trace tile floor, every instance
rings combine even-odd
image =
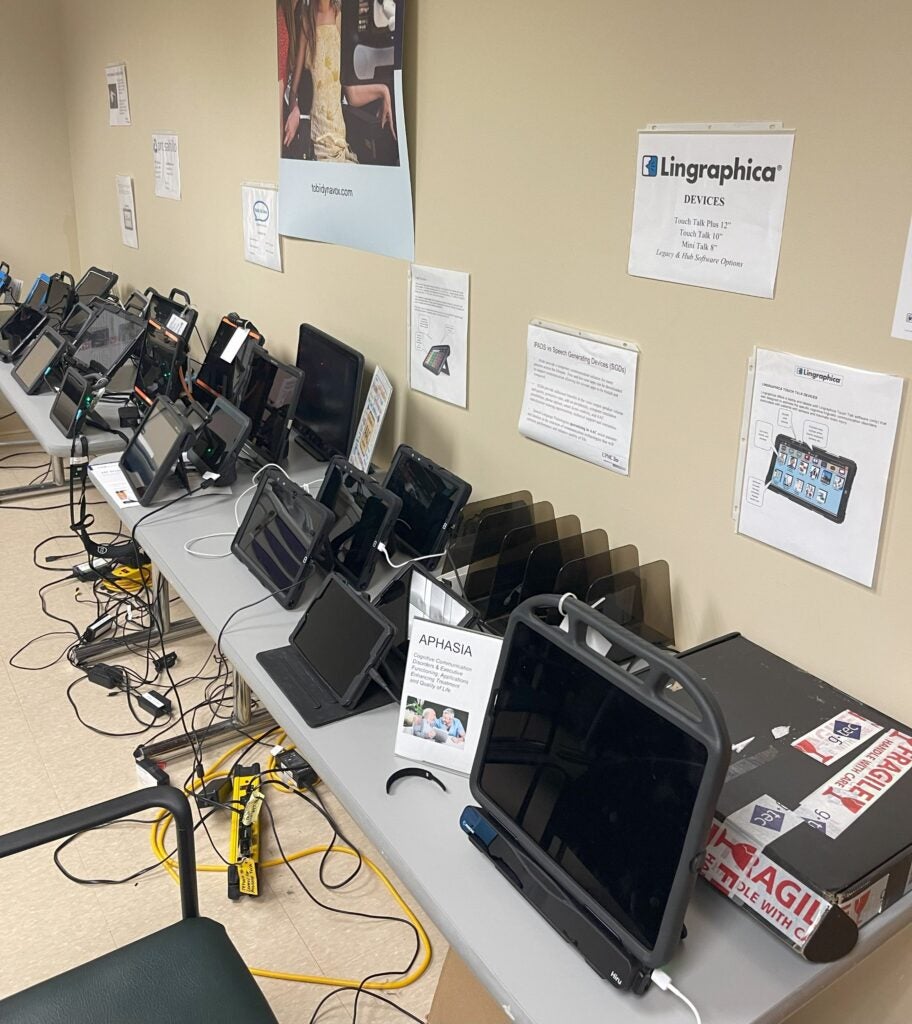
[[[65,660],[52,664],[68,643],[66,633],[48,636],[25,651],[16,664],[45,667],[33,672],[9,666],[10,656],[33,636],[67,627],[42,615],[36,588],[61,575],[43,571],[33,564],[33,545],[57,535],[38,555],[77,553],[79,545],[68,536],[68,510],[38,510],[67,503],[65,494],[22,500],[37,510],[21,511],[0,507],[4,553],[0,587],[0,775],[6,783],[4,831],[102,800],[137,787],[132,755],[138,737],[111,738],[92,734],[78,723],[64,693],[80,673]],[[65,879],[53,865],[50,846],[8,859],[0,875],[0,904],[15,927],[0,929],[0,997],[103,953],[178,919],[178,889],[162,868],[124,886],[79,886]],[[199,874],[201,912],[223,923],[248,964],[273,970],[354,978],[407,965],[416,945],[411,929],[402,924],[345,917],[314,905],[285,865],[264,871],[261,897],[231,902],[226,898],[224,873]],[[118,878],[154,862],[147,825],[124,824],[85,836],[61,854],[64,865],[81,876]],[[414,906],[433,943],[433,959],[424,976],[400,992],[384,993],[422,1019],[427,1016],[447,947],[443,940],[331,793],[319,788],[346,835],[387,873],[408,904]],[[366,870],[340,892],[329,892],[319,884],[317,856],[294,862],[303,882],[324,904],[348,910],[395,915],[398,910],[381,883]],[[287,853],[330,840],[329,826],[303,801],[276,791],[268,797],[283,847]],[[328,989],[318,985],[258,979],[274,1011],[283,1024],[305,1024]],[[86,721],[110,732],[137,729],[124,700],[84,680],[75,687],[72,695]],[[76,603],[89,588],[66,581],[48,589],[47,609],[84,627],[94,616],[94,605]],[[178,680],[198,673],[212,646],[202,635],[170,646],[180,655],[172,676]],[[374,999],[361,1000],[357,1024],[374,1024],[407,1019]],[[352,995],[331,998],[318,1017],[319,1024],[343,1024],[352,1020]],[[31,481],[39,469],[0,469],[0,488]],[[215,814],[208,824],[218,850],[227,850],[227,820]],[[206,836],[198,831],[196,852],[201,865],[218,862]],[[205,683],[191,682],[179,690],[185,707],[202,699]],[[352,861],[337,854],[325,873],[330,881],[344,877]],[[104,504],[94,507],[97,532],[115,525],[115,515]],[[187,757],[168,762],[173,780],[184,780],[192,765]],[[22,454],[1,464],[39,466],[44,456]],[[276,844],[266,828],[263,857],[277,856]],[[81,559],[77,554],[54,564],[61,568]],[[140,658],[117,658],[140,668]],[[220,750],[215,747],[207,757],[210,764]],[[0,448],[0,459],[14,449]]]

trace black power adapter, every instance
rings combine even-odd
[[[170,715],[172,710],[172,704],[169,698],[153,690],[145,692],[137,692],[133,694],[134,698],[138,705],[154,717],[158,717]]]

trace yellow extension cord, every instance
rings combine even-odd
[[[422,951],[421,959],[408,975],[394,981],[369,981],[362,986],[370,990],[397,990],[412,984],[426,971],[431,959],[430,941],[421,923],[380,868],[364,855],[361,860],[381,881],[418,933]],[[173,818],[167,811],[161,811],[152,826],[150,842],[157,859],[161,861],[175,882],[179,881],[177,865],[169,856],[165,844],[165,838]],[[361,980],[307,975],[249,967],[252,974],[273,979],[338,987],[361,988]],[[195,778],[187,791],[190,796],[202,784],[214,777],[223,763],[233,755],[249,745],[249,740],[236,745],[223,754],[201,778]],[[324,843],[287,855],[288,862],[311,855],[322,853],[331,848]],[[199,872],[228,872],[225,865],[196,865]],[[259,868],[271,868],[286,863],[282,858],[260,861]],[[358,857],[357,852],[349,847],[332,846],[333,852]],[[275,771],[275,759],[270,755],[266,771]],[[260,741],[273,730],[268,730],[256,738]],[[281,742],[285,736],[281,733],[276,742]]]

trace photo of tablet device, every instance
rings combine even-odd
[[[28,395],[37,394],[43,387],[48,373],[58,358],[66,342],[53,328],[47,328],[23,351],[12,372],[12,376]]]
[[[389,703],[392,698],[385,690],[370,685],[393,637],[393,626],[386,617],[335,573],[327,576],[322,586],[293,632],[288,646],[259,653],[257,658],[295,709],[311,727],[321,726]]]
[[[206,420],[195,428],[195,440],[188,454],[188,461],[202,474],[210,473],[218,475],[217,486],[229,486],[236,478],[236,459],[249,435],[251,425],[249,418],[220,395],[214,402]]]
[[[401,569],[372,602],[391,622],[395,630],[394,637],[384,663],[388,680],[401,689],[414,620],[421,619],[457,627],[466,627],[472,624],[476,616],[473,608],[459,597],[444,583],[436,578],[416,562]]]
[[[325,461],[337,454],[347,457],[350,453],[359,416],[364,360],[361,353],[308,324],[300,325],[296,366],[304,373],[304,381],[296,410],[294,425],[300,444],[318,459]]]
[[[46,314],[28,305],[21,305],[16,310],[0,328],[0,360],[8,362],[16,358],[47,324],[48,318]]]
[[[83,419],[88,410],[91,390],[89,381],[75,368],[71,367],[67,371],[50,410],[50,419],[67,438],[72,438],[78,433]]]
[[[857,470],[856,463],[850,459],[808,445],[781,433],[777,437],[766,480],[768,489],[838,524],[844,522],[849,497]]]
[[[318,501],[332,512],[334,520],[329,536],[328,555],[334,568],[357,589],[364,589],[370,582],[378,555],[377,544],[388,542],[402,507],[400,499],[340,456],[335,456],[330,462],[318,495]]]
[[[442,553],[450,532],[457,522],[459,515],[471,492],[472,486],[407,445],[400,445],[396,451],[384,481],[384,487],[401,498],[402,508],[394,533],[397,544],[404,551],[415,556],[424,556]],[[429,561],[427,568],[434,567]]]
[[[437,345],[432,347],[423,361],[422,366],[427,369],[436,376],[442,373],[446,375],[450,373],[447,362],[451,352],[450,346],[444,345]]]
[[[286,459],[289,434],[303,379],[303,373],[295,367],[280,362],[261,348],[256,347],[249,350],[250,363],[241,386],[237,406],[251,421],[251,431],[248,445],[258,459],[266,463],[281,463]]]
[[[123,310],[118,304],[96,300],[92,307],[96,314],[85,327],[73,350],[71,361],[85,371],[96,372],[110,378],[130,356],[141,341],[147,326],[146,320]]]
[[[293,608],[299,603],[316,557],[324,547],[332,521],[332,514],[297,484],[291,481],[279,469],[266,469],[260,477],[256,493],[244,519],[232,542],[231,551],[285,608]]]
[[[141,505],[150,505],[158,492],[177,466],[179,461],[194,438],[185,415],[165,397],[161,397],[154,404],[140,423],[120,459],[120,466]]]

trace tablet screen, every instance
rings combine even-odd
[[[848,476],[848,465],[843,462],[833,461],[832,457],[807,450],[782,440],[777,447],[775,463],[770,481],[770,488],[783,493],[805,505],[827,513],[835,518],[839,513]]]
[[[0,333],[8,343],[5,347],[10,351],[14,351],[18,347],[32,335],[45,319],[45,315],[30,307],[22,305],[13,314],[3,325]]]
[[[72,429],[80,404],[85,396],[85,382],[81,375],[70,370],[65,375],[59,391],[56,396],[51,409],[50,418],[65,435]]]
[[[371,665],[377,645],[384,635],[384,626],[365,599],[336,579],[330,577],[326,587],[314,600],[292,637],[292,643],[323,680],[340,699],[346,695],[354,682]]]
[[[268,459],[278,461],[284,458],[288,429],[292,416],[301,374],[297,369],[272,360],[260,349],[253,349],[251,364],[238,405],[239,409],[251,419],[250,444],[262,455]]]
[[[110,276],[90,269],[77,284],[76,292],[80,301],[86,302],[96,297],[106,295],[110,289],[109,283],[111,279]]]
[[[138,323],[118,310],[110,308],[103,308],[87,327],[74,352],[74,358],[81,365],[108,374],[117,368],[130,353],[145,331],[145,323]]]
[[[149,461],[154,469],[163,465],[170,455],[183,430],[182,424],[175,423],[165,406],[159,404],[152,411],[143,423],[136,436],[136,444]]]
[[[36,340],[16,367],[16,375],[27,387],[31,387],[44,372],[58,350],[58,346],[51,336],[45,333]]]
[[[363,357],[335,339],[304,323],[300,328],[296,366],[304,372],[304,380],[296,412],[294,427],[306,438],[312,434],[316,436],[316,442],[330,454],[341,454],[348,457],[353,440],[360,396],[363,367]]]
[[[385,487],[402,499],[402,509],[394,531],[397,539],[419,555],[436,554],[442,541],[441,535],[449,522],[454,518],[467,497],[467,485],[458,479],[419,459],[413,454],[405,453],[396,457],[384,483]]]

